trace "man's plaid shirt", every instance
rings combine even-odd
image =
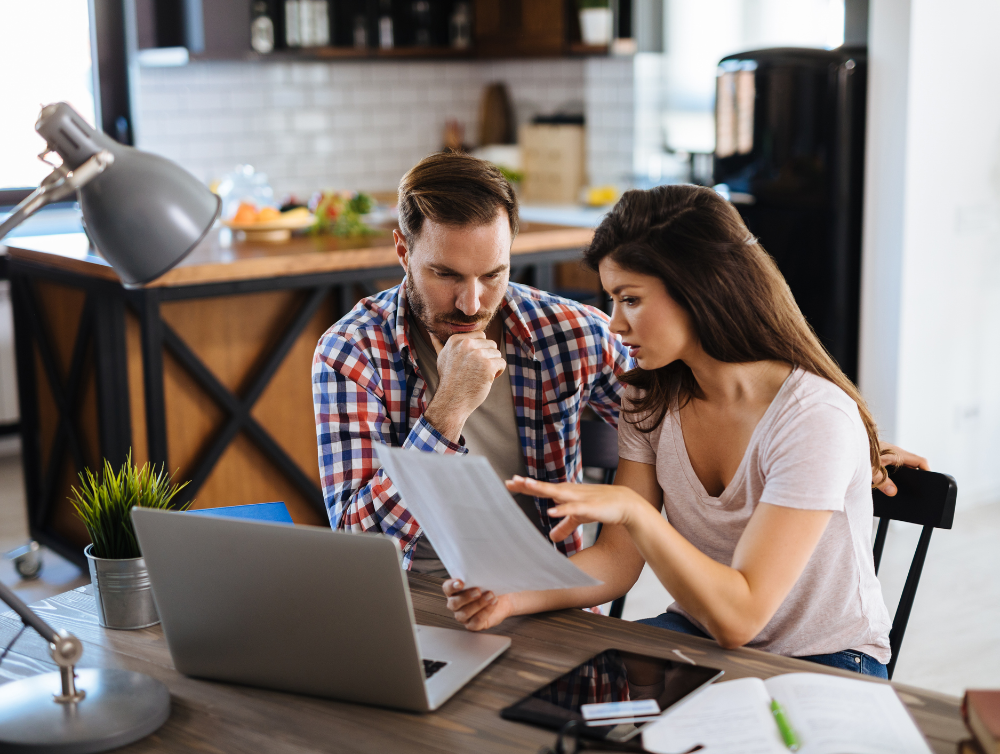
[[[421,530],[376,458],[372,445],[379,443],[440,453],[467,453],[463,440],[459,445],[448,440],[424,419],[426,386],[410,344],[405,287],[401,285],[365,299],[323,335],[314,354],[312,373],[320,474],[331,526],[344,530],[381,532],[399,538],[407,568]],[[616,426],[624,386],[616,378],[632,366],[628,351],[610,331],[607,316],[593,308],[517,284],[509,284],[500,312],[504,323],[504,345],[527,475],[549,482],[580,481],[579,422],[582,407],[589,404],[602,419]],[[581,549],[579,532],[556,546],[567,556]],[[542,500],[535,501],[546,532],[552,527]]]

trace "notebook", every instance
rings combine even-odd
[[[789,748],[784,742],[771,710],[772,698],[783,706],[800,745],[797,754],[841,754],[846,751],[856,754],[931,754],[931,750],[892,687],[888,684],[813,673],[792,673],[767,679],[747,678],[713,684],[688,702],[643,731],[643,747],[657,754],[684,751],[699,743],[705,747],[699,754],[788,754]]]
[[[197,515],[218,516],[222,517],[290,524],[294,523],[284,503],[280,502],[263,503],[192,510],[185,511],[187,513]]]

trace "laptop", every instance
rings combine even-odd
[[[396,540],[379,534],[352,534],[324,529],[180,513],[136,507],[132,517],[170,653],[177,671],[191,676],[374,705],[424,712],[436,709],[509,647],[510,638],[453,629],[416,625],[407,582]]]

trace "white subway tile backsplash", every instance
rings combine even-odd
[[[274,86],[286,83],[289,79],[289,65],[284,63],[265,63],[258,66],[258,81],[263,84]]]
[[[330,123],[330,119],[325,112],[314,110],[299,110],[291,113],[291,127],[293,131],[300,133],[311,133],[323,131],[329,128]]]
[[[232,109],[246,111],[258,111],[264,108],[266,103],[264,92],[256,89],[247,89],[241,88],[240,90],[231,92],[229,96]]]
[[[339,130],[357,130],[362,128],[365,124],[365,116],[367,113],[361,112],[354,108],[345,108],[333,113],[330,118],[330,124],[332,129]]]
[[[631,172],[634,119],[633,71],[630,59],[476,61],[435,61],[195,63],[175,69],[140,69],[138,146],[175,159],[207,183],[245,161],[268,175],[277,195],[296,193],[302,199],[319,187],[391,191],[409,168],[426,154],[441,148],[445,119],[455,118],[465,127],[465,143],[476,144],[480,103],[485,85],[498,80],[507,83],[518,123],[559,110],[584,111],[588,122],[588,166],[591,174],[616,183]]]
[[[306,97],[304,89],[295,88],[285,85],[274,89],[270,92],[269,103],[270,106],[283,108],[303,108],[306,104]]]
[[[290,77],[292,84],[310,84],[314,85],[325,84],[329,79],[329,65],[322,63],[291,63]]]
[[[283,132],[288,126],[288,116],[284,111],[263,110],[249,116],[249,130],[255,133],[268,135]]]
[[[283,133],[274,135],[272,144],[274,153],[292,158],[302,155],[308,147],[308,141],[297,134],[291,133]]]

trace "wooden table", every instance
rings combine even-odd
[[[153,462],[191,482],[177,501],[194,498],[196,508],[283,500],[296,523],[327,525],[327,516],[319,484],[311,386],[311,361],[318,338],[363,296],[394,285],[403,277],[389,228],[377,235],[358,239],[299,236],[283,243],[249,242],[230,237],[229,231],[213,231],[180,264],[143,289],[125,290],[113,269],[91,251],[83,234],[11,238],[4,263],[11,282],[21,414],[22,454],[31,536],[86,568],[82,552],[89,539],[66,499],[82,468],[98,469],[104,458],[119,468],[130,449],[135,463]],[[523,222],[512,247],[512,277],[544,289],[581,287],[580,251],[592,239],[593,230]]]
[[[552,680],[599,651],[613,647],[674,659],[673,648],[701,664],[722,668],[726,679],[753,676],[764,678],[781,673],[801,671],[857,675],[750,649],[722,650],[714,642],[575,610],[511,619],[493,632],[512,637],[512,647],[435,713],[421,715],[192,679],[175,672],[159,626],[136,631],[101,630],[89,586],[37,603],[34,607],[55,629],[64,628],[76,634],[86,646],[80,667],[115,667],[143,672],[164,682],[171,691],[174,706],[169,721],[158,732],[120,752],[246,752],[250,754],[325,752],[534,752],[555,740],[552,732],[500,719],[499,710]],[[957,742],[967,736],[955,697],[893,684],[936,753],[954,754]],[[0,668],[1,682],[54,670],[43,640],[29,630],[23,635]],[[410,588],[418,623],[449,627],[457,626],[444,604],[438,579],[410,574]],[[6,645],[21,625],[13,613],[0,614],[0,644]]]

